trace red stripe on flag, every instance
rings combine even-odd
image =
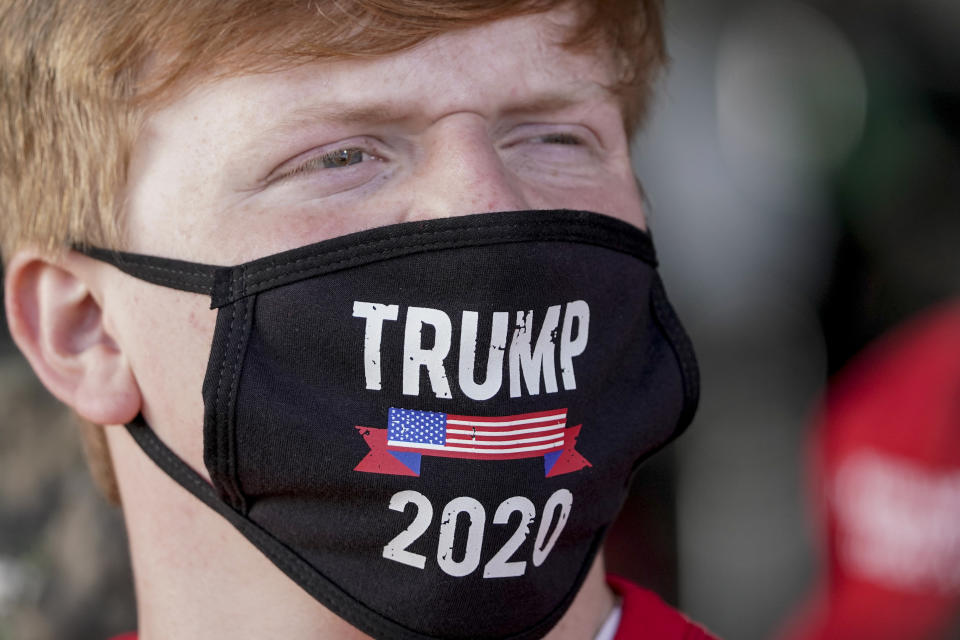
[[[459,420],[477,422],[482,422],[494,424],[519,420],[538,418],[558,418],[565,419],[567,409],[559,409],[557,410],[545,411],[507,416],[493,417],[485,416],[467,416],[447,414],[447,420]]]
[[[560,441],[555,447],[534,451],[506,453],[481,453],[465,452],[445,450],[422,450],[418,452],[429,456],[468,459],[501,460],[506,460],[537,457],[541,457],[546,454],[563,449],[563,441]],[[413,449],[402,448],[404,450],[417,451]]]
[[[448,443],[452,440],[466,440],[482,442],[509,442],[521,440],[527,440],[531,438],[542,438],[542,442],[547,442],[552,437],[554,437],[563,432],[563,425],[558,425],[556,429],[507,436],[503,435],[494,435],[476,434],[472,435],[460,434],[448,434],[446,439]]]

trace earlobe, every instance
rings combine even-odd
[[[125,424],[139,413],[141,400],[138,386],[122,351],[105,328],[101,306],[90,284],[89,273],[80,267],[85,258],[58,258],[27,251],[19,251],[7,267],[5,283],[5,304],[11,334],[40,379],[50,392],[87,420],[97,424]]]

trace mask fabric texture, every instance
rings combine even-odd
[[[95,249],[84,252],[152,283],[209,295],[218,315],[204,386],[204,453],[212,487],[162,443],[142,418],[127,427],[140,445],[172,478],[216,510],[313,597],[358,628],[376,638],[542,638],[568,609],[625,497],[633,470],[682,431],[691,421],[698,400],[698,373],[691,346],[664,294],[649,234],[626,223],[594,212],[526,211],[482,214],[393,225],[342,236],[230,268]]]

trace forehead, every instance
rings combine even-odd
[[[243,73],[196,84],[192,90],[153,113],[152,123],[163,121],[162,115],[200,120],[208,108],[220,123],[228,113],[236,117],[270,120],[281,128],[286,124],[296,126],[303,119],[334,117],[353,120],[368,119],[387,120],[401,115],[401,107],[415,110],[425,121],[496,100],[504,110],[557,105],[603,96],[616,80],[609,52],[574,53],[559,45],[573,19],[568,11],[556,10],[546,13],[510,18],[437,36],[409,50],[377,57],[313,62],[273,73]]]

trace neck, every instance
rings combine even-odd
[[[616,596],[606,583],[602,548],[597,556],[585,581],[569,609],[557,625],[551,631],[543,640],[581,640],[594,638],[608,617],[616,603]]]

